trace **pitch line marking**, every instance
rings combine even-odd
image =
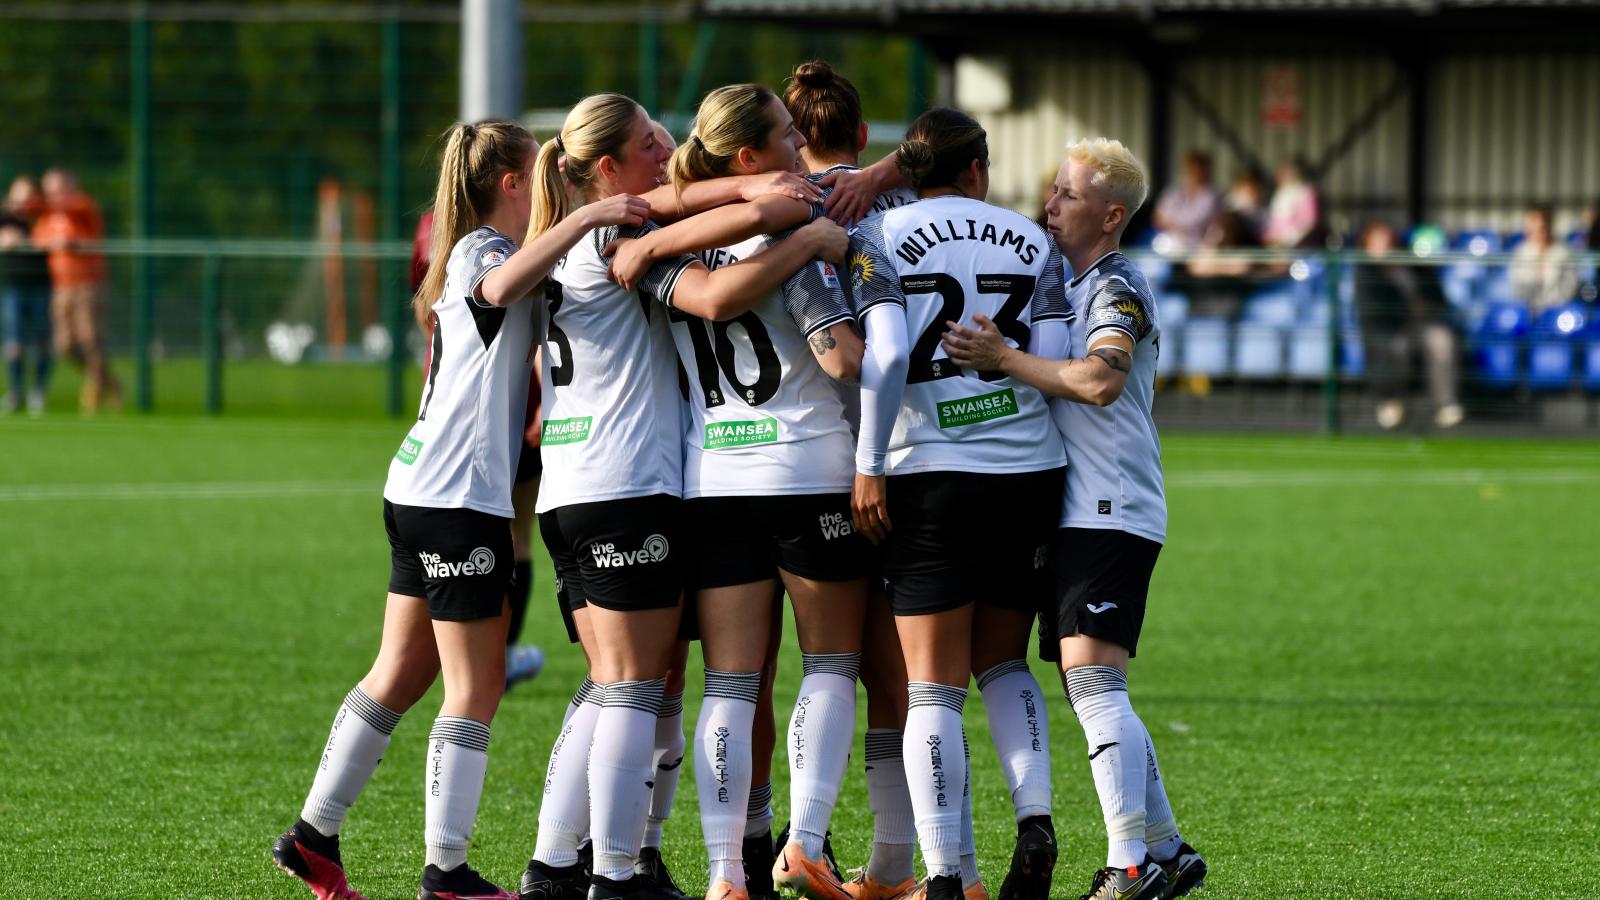
[[[22,485],[0,485],[0,502],[80,500],[227,499],[262,499],[286,497],[327,496],[366,494],[378,496],[383,485],[369,481],[298,481],[276,482],[245,481],[241,482],[221,482],[81,483]]]

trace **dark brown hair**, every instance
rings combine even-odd
[[[971,116],[948,107],[935,107],[922,114],[910,126],[897,154],[896,166],[909,185],[920,192],[926,189],[953,186],[975,158],[985,169],[990,162],[985,131]]]
[[[861,97],[853,84],[823,60],[813,60],[796,66],[786,87],[783,100],[797,128],[805,138],[813,153],[825,157],[844,155],[854,156],[859,150],[857,143],[862,121]]]

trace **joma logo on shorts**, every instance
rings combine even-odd
[[[819,514],[818,519],[821,532],[826,541],[849,535],[855,532],[848,516],[842,513]]]
[[[659,562],[665,559],[669,553],[669,543],[663,535],[653,534],[646,538],[641,549],[633,551],[618,550],[614,542],[599,542],[589,545],[596,568],[615,568],[632,565]]]
[[[488,548],[479,547],[470,552],[466,560],[459,562],[444,562],[440,554],[425,552],[418,553],[426,578],[439,579],[461,576],[485,575],[491,573],[495,564],[495,557]]]

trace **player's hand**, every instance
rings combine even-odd
[[[602,252],[602,258],[609,258],[608,271],[608,278],[627,290],[634,291],[655,261],[649,251],[649,242],[641,239],[619,239],[611,242]]]
[[[620,194],[587,204],[582,208],[585,212],[590,229],[614,225],[625,226],[641,226],[650,216],[650,204],[642,198],[631,194]]]
[[[813,256],[836,265],[842,266],[848,253],[849,243],[848,231],[829,218],[819,218],[802,227],[795,234],[813,243]]]
[[[853,527],[875,545],[885,540],[892,526],[888,516],[886,504],[886,478],[882,476],[871,476],[856,472],[851,501]]]
[[[998,371],[1002,369],[1006,355],[1014,351],[1006,342],[1004,337],[992,320],[982,314],[974,315],[974,323],[978,326],[977,330],[969,329],[954,321],[947,321],[948,330],[943,337],[942,344],[947,354],[959,367],[981,371]]]
[[[818,187],[831,187],[832,191],[825,202],[825,209],[829,217],[847,227],[852,226],[869,212],[880,190],[875,180],[866,170],[838,170],[823,177],[818,183]]]
[[[792,172],[774,172],[739,177],[739,188],[741,199],[748,201],[753,201],[763,196],[776,195],[803,201],[807,203],[816,203],[822,199],[822,192],[820,188],[802,176]]]

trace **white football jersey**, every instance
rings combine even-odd
[[[660,494],[682,496],[680,407],[675,358],[665,308],[656,299],[669,297],[682,273],[698,261],[689,255],[662,260],[649,270],[634,293],[609,280],[602,250],[614,239],[640,236],[656,226],[608,227],[592,230],[562,259],[546,285],[547,315],[543,336],[541,449],[543,468],[536,510],[541,513],[572,504]]]
[[[854,321],[833,265],[815,259],[800,268],[781,288],[732,321],[710,322],[673,309],[670,316],[679,359],[687,375],[690,421],[685,432],[684,497],[848,493],[853,483],[853,442],[843,403],[831,377],[817,363],[807,343],[811,334],[842,321]],[[701,259],[713,270],[760,253],[781,238],[758,236],[728,248],[702,252]]]
[[[1067,295],[1076,317],[1071,326],[1071,357],[1082,358],[1096,339],[1110,332],[1120,333],[1135,342],[1130,372],[1121,396],[1105,408],[1054,398],[1051,413],[1064,439],[1070,465],[1061,522],[1062,527],[1122,530],[1159,543],[1164,542],[1167,520],[1159,438],[1152,417],[1153,388],[1160,345],[1160,328],[1154,296],[1139,268],[1119,252],[1111,252],[1073,279]]]
[[[937,471],[1008,473],[1046,470],[1067,464],[1060,437],[1050,425],[1047,403],[1041,392],[1001,373],[963,370],[953,364],[941,347],[947,319],[971,326],[976,313],[990,317],[1013,343],[1027,347],[1033,323],[1071,317],[1063,293],[1062,262],[1054,242],[1036,223],[1014,212],[973,199],[943,196],[923,199],[867,219],[858,226],[851,239],[850,276],[859,319],[880,302],[904,306],[911,346],[906,388],[886,453],[889,474]]]
[[[506,518],[512,517],[511,487],[520,452],[533,354],[533,302],[521,301],[500,308],[474,299],[481,279],[517,251],[515,242],[485,225],[457,241],[447,260],[444,293],[433,307],[433,325],[428,368],[417,419],[390,465],[384,497],[394,504],[438,508],[467,508]]]
[[[834,386],[844,406],[846,419],[850,426],[853,438],[858,431],[860,414],[860,384],[835,381]],[[907,188],[895,188],[875,196],[868,218],[890,209],[907,205],[918,201],[916,193]],[[859,167],[847,165],[836,165],[807,177],[813,183],[834,172],[841,171],[859,171]],[[850,295],[850,284],[846,280],[841,282],[840,289],[853,310],[855,305]],[[833,190],[824,187],[824,200]]]
[[[908,188],[901,187],[889,190],[877,195],[869,212],[862,218],[867,218],[897,207],[908,205],[918,199],[916,193]],[[836,172],[858,172],[861,167],[843,164],[832,166],[821,172],[808,176],[808,180],[815,181]],[[824,197],[831,192],[831,188],[825,189]]]

